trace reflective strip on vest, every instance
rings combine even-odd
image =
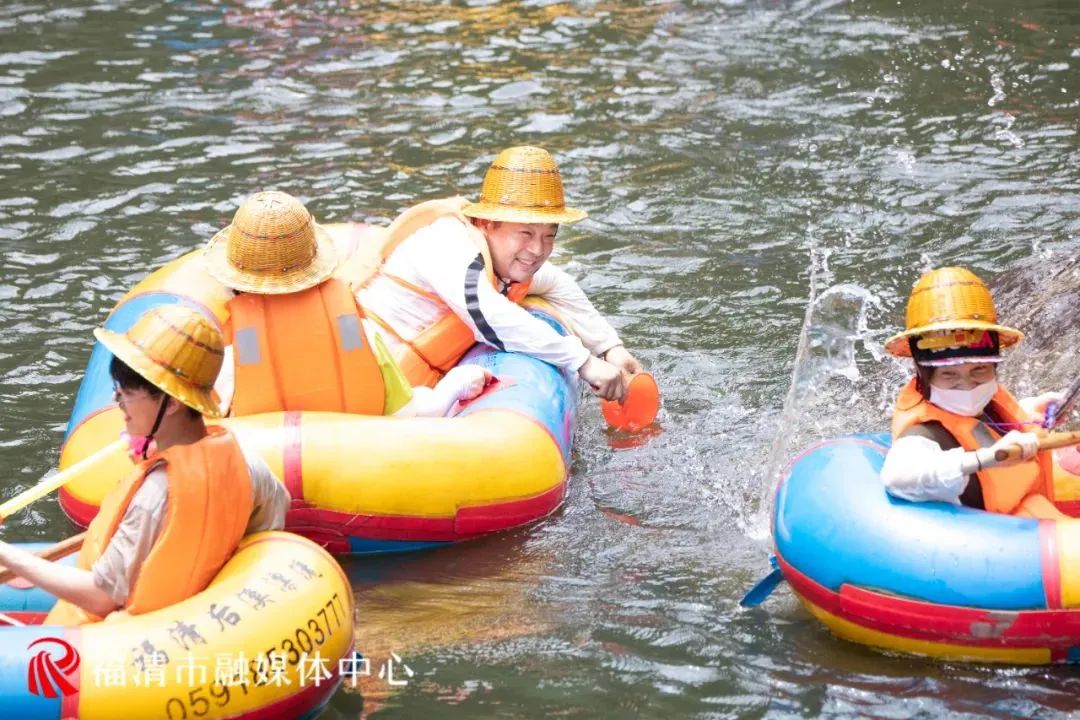
[[[340,315],[336,318],[338,326],[338,333],[340,340],[340,347],[343,352],[348,352],[363,349],[364,345],[363,334],[359,316],[355,314],[350,315]]]
[[[236,362],[241,365],[253,365],[258,364],[261,360],[261,354],[259,348],[258,330],[253,327],[246,327],[235,330],[234,347]]]
[[[351,290],[343,280],[332,278],[315,287],[294,293],[279,295],[240,294],[228,303],[234,340],[235,388],[231,412],[235,416],[284,411],[318,411],[382,415],[385,403],[385,386],[377,359],[363,336],[360,314]]]

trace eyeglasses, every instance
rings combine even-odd
[[[126,389],[114,384],[113,399],[118,405],[122,400],[126,403],[137,401],[141,399],[152,399],[150,393],[143,389]]]

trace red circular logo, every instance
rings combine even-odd
[[[48,698],[55,698],[61,695],[65,696],[76,693],[78,689],[67,680],[78,668],[80,661],[79,653],[73,646],[61,638],[51,637],[43,637],[32,642],[27,648],[29,650],[38,644],[49,643],[58,645],[64,653],[56,660],[48,649],[43,649],[31,658],[28,669],[28,689],[33,694]]]

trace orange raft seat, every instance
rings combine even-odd
[[[562,503],[565,492],[580,389],[578,378],[532,357],[476,345],[460,362],[485,366],[499,381],[449,418],[400,418],[319,412],[273,412],[221,420],[247,446],[257,448],[273,472],[285,483],[293,499],[285,528],[309,537],[336,554],[388,552],[435,546],[521,526],[550,514]],[[221,327],[227,323],[229,292],[206,272],[198,250],[165,265],[135,286],[116,304],[103,326],[123,333],[150,307],[178,302],[199,309]],[[100,343],[94,347],[70,418],[59,464],[63,470],[116,440],[123,428],[123,416],[112,400],[113,386],[107,369],[112,356]],[[60,490],[60,503],[65,512],[81,526],[90,523],[106,493],[130,471],[133,462],[119,445]],[[344,256],[382,231],[369,225],[327,225]],[[529,299],[530,311],[564,333],[567,328],[541,300]]]

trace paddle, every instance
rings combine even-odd
[[[655,420],[659,409],[660,398],[658,386],[653,376],[647,372],[639,372],[632,377],[627,388],[626,394],[622,403],[606,400],[601,401],[602,414],[610,426],[620,430],[637,430],[648,426]]]
[[[0,523],[13,514],[48,494],[58,489],[83,472],[90,466],[100,461],[125,445],[125,440],[118,440],[109,444],[64,470],[46,479],[0,505]]]
[[[36,553],[37,556],[49,561],[58,560],[79,550],[85,539],[86,531],[61,541]],[[8,583],[17,576],[12,571],[5,569],[0,569],[0,584]]]
[[[1055,449],[1080,444],[1080,432],[1049,433],[1039,440],[1039,450]],[[1022,449],[1017,444],[1006,449],[1000,449],[995,452],[994,459],[998,463],[1021,457]]]
[[[770,573],[760,580],[744,595],[739,604],[742,607],[756,607],[762,603],[775,589],[784,579],[782,574],[778,566],[778,562],[776,556],[771,556],[769,562],[773,569]]]

